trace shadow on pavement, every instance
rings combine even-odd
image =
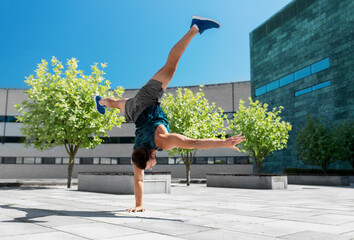
[[[0,209],[6,209],[22,211],[26,213],[26,217],[20,217],[12,219],[14,220],[0,221],[1,222],[24,222],[35,223],[48,222],[44,221],[35,220],[35,218],[41,217],[54,216],[59,216],[82,217],[103,217],[126,218],[137,219],[148,220],[154,220],[180,222],[184,222],[183,220],[177,219],[160,218],[154,217],[129,216],[125,215],[116,215],[120,213],[126,213],[125,210],[120,210],[112,212],[113,211],[79,211],[57,210],[53,210],[34,208],[25,208],[17,207],[10,205],[0,205]]]

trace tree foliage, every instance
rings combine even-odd
[[[334,158],[340,161],[347,161],[352,167],[354,172],[354,121],[348,119],[336,125],[333,129],[334,151]]]
[[[176,92],[176,98],[170,93],[165,96],[162,101],[162,105],[161,105],[169,120],[170,132],[181,134],[190,138],[195,139],[225,137],[225,117],[221,108],[216,108],[215,103],[210,104],[206,98],[201,88],[195,94],[189,89],[178,88]],[[187,176],[187,185],[190,185],[190,164],[192,163],[196,150],[197,149],[186,149],[177,148],[170,150],[169,156],[181,155],[183,161],[186,166]]]
[[[84,75],[83,71],[78,69],[78,61],[74,58],[67,60],[67,70],[64,70],[63,64],[54,57],[51,60],[51,72],[48,67],[48,63],[44,60],[37,66],[36,75],[28,76],[25,81],[29,87],[25,92],[29,98],[20,104],[16,105],[16,109],[22,114],[18,117],[18,121],[23,122],[22,132],[26,137],[26,146],[32,145],[39,150],[44,150],[52,148],[56,146],[64,146],[70,157],[69,163],[68,184],[70,188],[71,174],[73,166],[74,158],[79,148],[84,148],[93,149],[102,142],[101,137],[107,136],[106,131],[111,130],[114,125],[120,126],[124,119],[118,115],[119,109],[113,109],[107,111],[105,115],[101,115],[94,110],[95,104],[92,97],[97,93],[105,97],[111,96],[115,93],[119,98],[123,93],[123,88],[119,87],[113,91],[109,91],[110,87],[110,82],[102,77],[105,73],[99,68],[97,63],[91,67],[92,71],[91,75]],[[106,67],[106,64],[101,64],[102,69]]]
[[[333,143],[334,139],[329,127],[325,124],[323,120],[319,119],[313,118],[309,115],[307,118],[306,124],[304,126],[298,133],[296,140],[296,146],[300,160],[306,164],[322,167],[321,168],[325,174],[327,171],[329,164],[335,161],[334,157],[333,159],[335,147]]]
[[[276,150],[280,150],[286,147],[289,135],[289,131],[291,130],[291,124],[284,121],[278,116],[283,108],[281,105],[278,109],[274,108],[270,111],[268,111],[268,104],[263,104],[257,100],[256,102],[249,98],[250,102],[249,107],[246,108],[242,99],[240,101],[239,110],[234,115],[233,119],[229,122],[230,128],[235,135],[239,133],[245,136],[246,140],[241,147],[243,152],[248,151],[251,157],[253,157],[258,168],[259,174],[261,173],[261,167],[264,159],[272,154]]]

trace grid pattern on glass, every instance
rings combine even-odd
[[[317,90],[325,87],[330,86],[331,83],[332,82],[329,81],[319,84],[313,86],[299,91],[295,92],[295,97]]]
[[[41,159],[41,163],[44,164],[55,164],[55,158],[53,157],[45,157]]]
[[[274,90],[284,86],[293,82],[299,80],[316,73],[329,68],[330,67],[329,58],[326,58],[322,60],[314,63],[287,75],[281,78],[271,82],[266,85],[260,87],[256,89],[255,90],[255,96],[259,96],[266,93]]]

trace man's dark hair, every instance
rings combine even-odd
[[[134,149],[132,156],[132,160],[136,167],[143,170],[146,168],[146,164],[147,162],[150,158],[150,149],[145,147],[141,147],[143,148]]]

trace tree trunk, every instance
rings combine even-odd
[[[190,186],[190,164],[186,164],[186,174],[187,182],[187,186]]]
[[[71,153],[70,155],[68,169],[68,175],[67,184],[67,188],[71,188],[72,170],[73,172],[74,162],[74,157]]]

